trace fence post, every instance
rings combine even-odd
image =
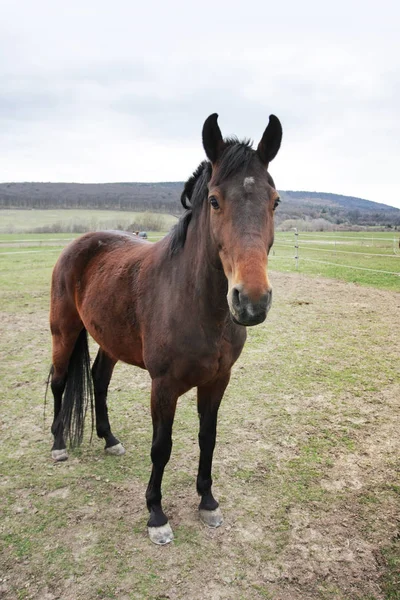
[[[296,270],[298,270],[299,262],[299,254],[298,235],[298,230],[297,228],[293,228],[293,229],[295,233],[295,257],[294,255],[295,261],[295,266]]]

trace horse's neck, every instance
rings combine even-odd
[[[227,291],[227,280],[220,262],[218,252],[211,238],[209,225],[204,214],[198,216],[190,223],[185,244],[180,255],[182,268],[185,272],[185,278],[188,283],[188,293],[192,292],[210,313],[218,315],[218,320],[229,311],[226,297]]]

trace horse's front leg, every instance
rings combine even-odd
[[[173,533],[167,517],[163,511],[161,501],[162,497],[161,486],[164,469],[170,458],[172,447],[172,430],[177,401],[180,394],[177,387],[160,378],[152,380],[151,407],[153,426],[153,436],[151,452],[152,465],[152,471],[146,493],[146,501],[150,516],[148,523],[148,531],[151,541],[162,546],[172,541]]]
[[[215,528],[221,525],[223,521],[222,515],[219,506],[212,493],[212,461],[216,438],[217,418],[219,406],[226,388],[229,382],[230,376],[230,372],[211,383],[205,386],[198,386],[198,409],[200,421],[199,437],[200,455],[197,483],[197,492],[201,497],[201,501],[199,507],[199,515],[204,524],[210,527]]]

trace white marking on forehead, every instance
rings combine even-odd
[[[254,177],[246,177],[243,182],[243,184],[245,191],[249,192],[252,190],[252,186],[253,186],[255,182]]]

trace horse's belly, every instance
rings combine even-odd
[[[145,369],[143,360],[142,343],[140,333],[133,327],[128,327],[126,323],[120,323],[116,320],[110,320],[111,326],[108,321],[102,322],[96,319],[92,316],[85,320],[85,314],[82,314],[82,319],[87,330],[91,336],[108,355],[116,361],[122,361]]]

